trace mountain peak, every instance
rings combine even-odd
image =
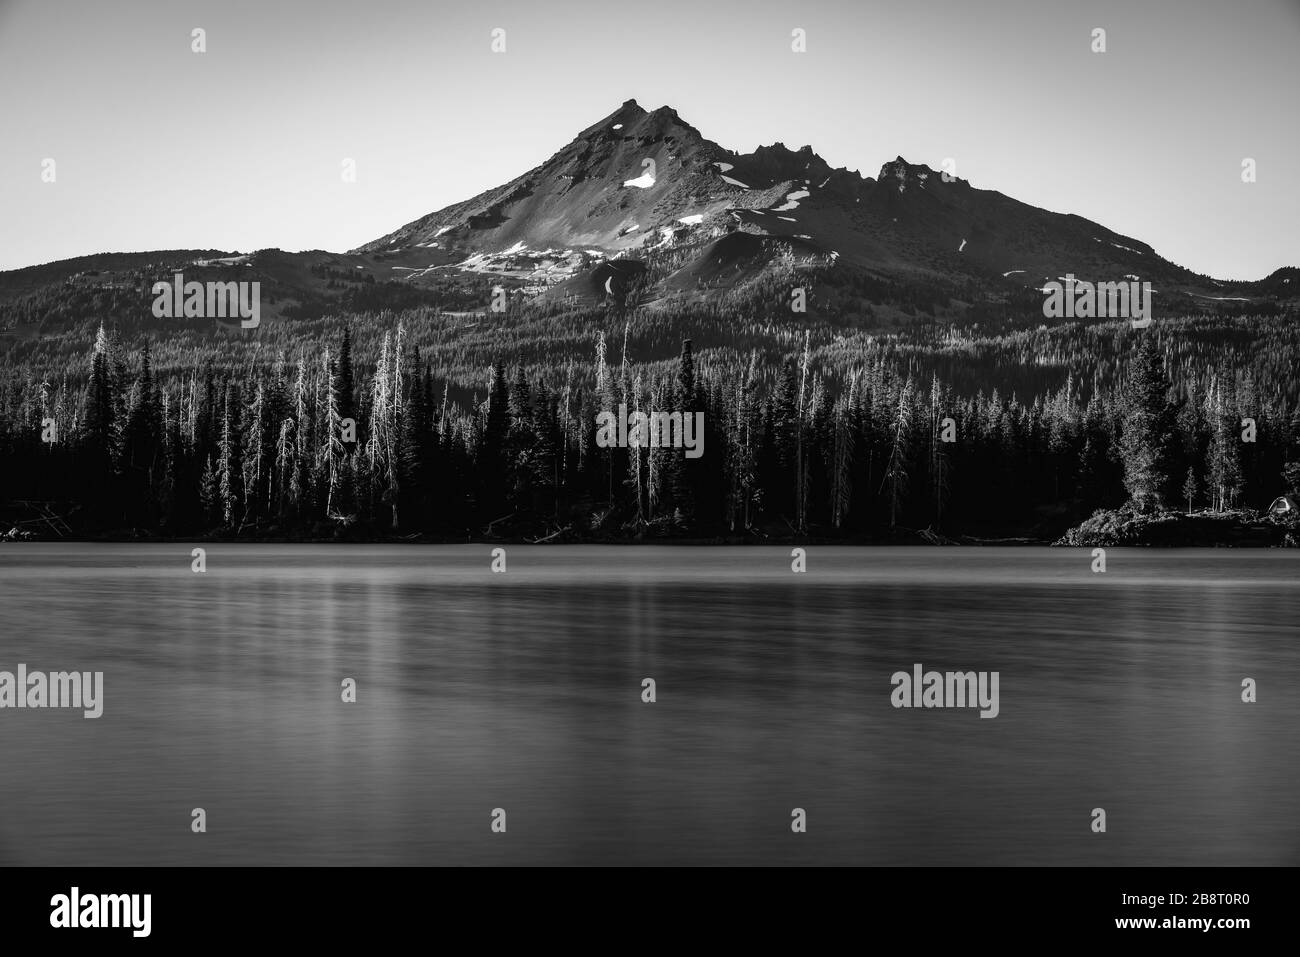
[[[764,177],[771,181],[793,180],[798,181],[808,179],[820,184],[832,176],[833,170],[808,144],[796,150],[789,149],[784,143],[778,141],[769,146],[760,144],[752,153],[742,157],[748,169],[755,171],[752,175]]]
[[[649,112],[629,97],[614,112],[587,128],[545,162],[502,185],[424,216],[358,249],[398,260],[391,267],[412,283],[447,276],[446,270],[511,277],[534,291],[564,282],[596,261],[625,264],[653,259],[655,250],[680,250],[699,259],[660,291],[690,297],[733,284],[751,265],[778,255],[852,268],[993,278],[1001,288],[1066,273],[1171,277],[1178,272],[1146,246],[1082,219],[1039,210],[899,156],[881,166],[878,181],[829,164],[809,144],[792,148],[779,141],[742,154],[709,141],[667,104]],[[1274,280],[1281,292],[1297,286],[1292,275]],[[612,292],[601,273],[597,299]]]
[[[885,163],[882,167],[882,173],[886,170],[891,170],[897,168],[922,171],[933,171],[923,164],[912,164],[900,155],[895,160]]]
[[[914,164],[909,162],[901,156],[897,156],[895,160],[883,163],[878,177],[880,181],[895,180],[906,182],[910,180],[927,180],[932,177],[938,176],[938,171],[925,164]],[[956,177],[952,177],[950,181],[957,182]]]

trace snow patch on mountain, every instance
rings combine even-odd
[[[672,244],[677,228],[672,226],[660,226],[659,231],[661,238],[658,242],[647,248],[656,249]]]
[[[780,212],[788,211],[796,209],[799,205],[799,201],[810,196],[809,190],[796,190],[786,195],[786,201],[782,206],[775,207],[775,211]]]
[[[1144,252],[1117,243],[1112,242],[1108,243],[1114,247],[1140,255],[1144,255]],[[1099,242],[1103,242],[1103,240],[1098,237],[1093,237],[1094,241]]]

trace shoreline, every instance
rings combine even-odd
[[[504,531],[478,536],[449,536],[432,534],[386,535],[340,524],[331,535],[283,535],[273,528],[230,534],[212,531],[189,535],[156,534],[136,529],[89,534],[85,533],[53,534],[49,528],[34,530],[13,526],[7,534],[0,534],[0,544],[19,544],[28,542],[227,544],[482,545],[486,546],[563,545],[747,547],[1029,547],[1266,548],[1300,547],[1300,522],[1279,519],[1249,511],[1183,513],[1175,511],[1140,513],[1126,507],[1114,510],[1101,510],[1059,535],[948,535],[932,530],[897,526],[870,534],[829,535],[816,530],[805,534],[765,534],[759,530],[709,535],[642,535],[582,534],[569,527],[557,530]]]

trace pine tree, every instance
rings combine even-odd
[[[86,398],[84,442],[100,481],[106,481],[113,468],[115,453],[115,415],[117,404],[112,373],[109,367],[109,338],[102,324],[99,328],[92,354],[90,379]]]
[[[797,489],[796,476],[799,465],[797,433],[799,429],[798,373],[795,358],[787,357],[784,362],[771,404],[769,419],[771,428],[769,450],[765,456],[764,485],[770,492],[772,505],[781,513],[795,514],[797,507]]]
[[[413,351],[410,360],[413,382],[400,426],[400,438],[397,459],[397,482],[399,508],[395,510],[395,515],[400,511],[404,527],[410,528],[426,527],[429,519],[427,493],[433,456],[433,439],[431,401],[431,384],[427,375],[423,382],[418,375],[419,363],[418,352]]]
[[[1300,495],[1300,408],[1297,408],[1290,418],[1284,456],[1284,463],[1282,474],[1286,492],[1292,495]]]
[[[759,466],[758,459],[763,433],[762,413],[758,390],[758,352],[755,348],[751,353],[750,362],[741,387],[739,399],[739,430],[737,434],[738,461],[737,478],[742,500],[742,526],[748,530],[751,526],[751,507],[762,507],[762,493],[759,481]]]
[[[655,519],[663,494],[663,474],[668,450],[659,445],[655,445],[648,449],[646,490],[647,498],[647,515],[650,520]],[[657,385],[652,389],[650,407],[652,411],[664,409],[662,388]]]
[[[1238,454],[1239,438],[1234,381],[1230,370],[1212,376],[1206,399],[1207,418],[1211,425],[1211,436],[1207,454],[1207,478],[1212,494],[1212,509],[1217,512],[1230,510],[1234,505],[1241,486],[1241,469]]]
[[[1164,489],[1168,482],[1169,447],[1173,432],[1174,411],[1168,401],[1169,383],[1164,367],[1164,361],[1152,334],[1146,333],[1130,365],[1129,378],[1125,392],[1125,415],[1120,440],[1120,451],[1124,467],[1124,485],[1137,509],[1143,512],[1158,510],[1162,502]]]
[[[343,461],[354,458],[346,454],[346,447],[343,440],[337,370],[327,347],[323,354],[321,381],[323,393],[320,397],[318,418],[323,436],[319,457],[325,501],[324,506],[326,516],[337,519],[342,518],[351,508],[353,501],[350,495],[339,495],[339,489]],[[352,489],[350,484],[346,491],[350,493]]]
[[[634,496],[634,515],[637,526],[640,527],[645,521],[645,513],[643,507],[642,478],[642,463],[644,450],[639,445],[629,450],[630,456],[631,474],[629,480]],[[640,399],[642,391],[642,374],[638,371],[635,378],[631,393],[631,407],[634,412],[641,412]],[[647,439],[648,435],[642,438]]]
[[[478,469],[482,480],[483,508],[490,521],[500,517],[505,504],[505,474],[510,424],[509,401],[509,389],[506,383],[504,365],[499,360],[493,368],[487,407],[486,423],[483,430],[478,459]]]
[[[244,493],[243,512],[246,521],[256,522],[262,517],[263,491],[265,482],[268,444],[266,440],[265,395],[263,383],[259,378],[254,391],[254,397],[249,410],[247,434],[244,459]]]
[[[696,516],[696,501],[698,489],[696,464],[699,460],[686,459],[684,450],[673,448],[665,460],[665,479],[671,495],[676,516],[679,524],[684,527],[693,526]],[[673,396],[672,412],[680,412],[683,420],[696,411],[696,383],[691,339],[685,339],[682,344]]]
[[[852,486],[851,464],[854,456],[855,432],[853,425],[858,377],[856,372],[851,376],[848,393],[836,403],[834,415],[834,458],[832,470],[831,513],[831,525],[837,529],[841,528],[849,509]]]
[[[337,364],[336,380],[333,386],[335,392],[337,408],[338,419],[350,419],[355,422],[358,418],[356,406],[354,370],[352,360],[352,343],[350,326],[344,326]],[[344,452],[350,455],[356,449],[356,440],[344,443]]]
[[[205,461],[205,466],[202,474],[200,498],[205,523],[209,528],[221,524],[223,511],[222,496],[219,474],[213,457],[209,456]]]
[[[237,529],[242,518],[239,507],[243,497],[242,470],[241,410],[238,384],[228,381],[224,391],[219,449],[218,472],[222,520],[227,528]]]
[[[694,362],[692,351],[692,343],[690,339],[683,340],[679,361],[677,392],[675,399],[675,407],[684,414],[690,411],[696,411],[696,386]]]
[[[125,434],[126,441],[124,454],[126,467],[145,471],[152,478],[151,474],[162,446],[163,428],[161,402],[152,374],[150,345],[147,339],[142,346],[141,369],[128,413],[128,421]]]
[[[795,431],[795,485],[796,491],[795,514],[795,530],[800,533],[806,532],[807,524],[807,513],[809,470],[804,448],[804,428],[805,408],[804,401],[810,361],[810,340],[809,331],[805,329],[804,346],[799,368],[800,373]]]
[[[889,486],[888,500],[891,528],[896,525],[899,511],[906,496],[908,483],[907,459],[908,455],[908,436],[911,423],[912,384],[910,378],[899,392],[893,426],[893,437],[881,487]]]
[[[932,376],[930,392],[930,482],[934,500],[934,528],[938,531],[942,526],[943,507],[948,488],[949,458],[943,440],[943,424],[944,398],[937,374]]]

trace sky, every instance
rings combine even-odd
[[[366,0],[0,0],[0,270],[98,252],[180,248],[348,250],[435,210],[506,182],[541,162],[630,97],[649,110],[668,104],[707,138],[743,153],[761,144],[811,145],[826,161],[874,176],[895,156],[936,168],[951,157],[959,177],[1045,209],[1078,214],[1143,242],[1180,265],[1224,279],[1257,279],[1300,258],[1300,0],[879,0],[702,0],[612,4],[604,0]],[[1092,52],[1094,28],[1105,29],[1106,52]],[[1256,182],[1242,183],[1242,161],[1254,159]],[[194,28],[205,30],[206,53],[192,51]],[[794,29],[806,33],[806,53],[791,50]],[[492,52],[495,29],[505,30],[505,52]],[[344,159],[355,161],[355,183],[341,176]]]

